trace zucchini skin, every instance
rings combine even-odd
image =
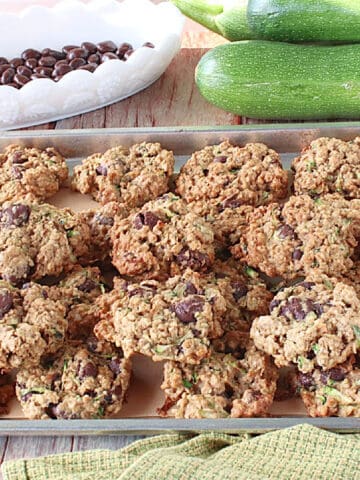
[[[202,95],[211,103],[227,111],[243,116],[274,120],[353,119],[360,118],[360,44],[335,46],[299,45],[285,43],[256,40],[230,43],[212,49],[203,56],[196,69],[195,76],[196,83]]]
[[[354,43],[360,41],[360,0],[249,0],[247,14],[248,22],[253,33],[256,38],[277,41],[298,42]]]
[[[193,20],[227,39],[233,41],[255,38],[248,24],[247,17],[247,10],[248,0],[235,0],[230,5],[226,5],[226,0],[171,0],[172,3],[179,8],[182,13]]]

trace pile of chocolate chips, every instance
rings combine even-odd
[[[135,50],[129,43],[123,43],[118,46],[112,41],[104,41],[96,44],[89,42],[83,42],[81,46],[71,45],[64,46],[61,51],[46,48],[41,51],[33,49],[28,49],[22,52],[21,57],[17,57],[10,60],[0,56],[0,85],[7,85],[19,89],[31,80],[41,78],[48,78],[58,81],[67,73],[74,70],[85,70],[94,72],[99,65],[106,61],[114,59],[119,59],[125,62]],[[154,48],[153,43],[147,42],[142,45],[149,48]]]

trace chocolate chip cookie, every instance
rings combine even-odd
[[[113,244],[112,257],[112,262],[121,274],[137,279],[154,278],[158,279],[165,278],[172,274],[176,274],[189,268],[199,272],[208,272],[214,260],[214,235],[211,226],[199,216],[188,210],[186,203],[170,192],[161,197],[144,205],[140,210],[134,212],[127,218],[116,221],[111,232],[111,239]]]
[[[100,304],[102,319],[95,327],[94,332],[100,338],[111,342],[123,348],[126,358],[135,353],[140,353],[150,357],[155,361],[160,361],[168,359],[193,364],[199,363],[209,352],[210,340],[221,336],[223,332],[221,325],[222,316],[226,309],[226,303],[217,286],[212,282],[189,270],[182,275],[170,278],[164,282],[151,280],[130,284],[123,280],[115,279],[115,286],[113,291],[100,298]]]
[[[219,353],[213,350],[209,357],[203,359],[199,365],[184,365],[174,362],[166,362],[164,366],[164,379],[161,387],[164,391],[166,397],[164,405],[159,411],[161,416],[173,416],[177,418],[207,418],[248,417],[265,416],[272,403],[276,387],[277,371],[269,357],[255,348],[247,335],[242,335],[242,351],[238,351],[236,355]]]
[[[274,298],[270,304],[270,315],[261,316],[254,320],[251,329],[251,335],[257,348],[273,356],[278,367],[296,364],[300,372],[307,373],[318,367],[328,370],[344,362],[360,348],[360,301],[352,287],[325,276],[315,274],[304,281],[280,291]]]
[[[181,169],[176,182],[178,193],[188,202],[203,201],[205,207],[208,202],[215,203],[220,211],[227,208],[235,208],[245,204],[257,206],[269,203],[286,197],[288,190],[288,172],[283,169],[279,156],[275,151],[260,143],[250,143],[242,147],[232,145],[227,141],[218,145],[208,146],[201,150],[194,153]]]
[[[308,373],[298,373],[295,378],[295,384],[300,392],[301,397],[304,402],[309,415],[313,417],[335,416],[342,417],[350,417],[348,416],[360,417],[360,358],[358,354],[349,358],[346,362],[328,370],[316,369]]]
[[[22,199],[33,200],[44,200],[55,194],[68,178],[68,170],[65,159],[58,151],[50,147],[43,150],[35,148],[27,148],[17,145],[9,145],[0,156],[0,205],[8,201],[18,201]]]
[[[68,342],[64,350],[53,356],[44,357],[39,365],[22,369],[17,374],[16,393],[26,417],[32,419],[68,419],[105,418],[117,413],[121,410],[124,397],[129,384],[131,365],[129,359],[124,359],[121,349],[117,349],[104,342],[97,342],[91,337],[87,343],[75,342]]]
[[[27,202],[16,203],[4,205],[0,210],[0,276],[14,285],[20,285],[31,279],[39,279],[47,275],[58,275],[62,272],[69,270],[78,262],[78,258],[86,255],[89,248],[90,238],[89,227],[80,219],[79,215],[68,209],[59,209],[53,206],[45,204],[39,205]]]
[[[62,303],[51,299],[49,293],[50,288],[32,283],[26,285],[20,290],[3,281],[0,281],[0,369],[7,370],[37,364],[42,355],[55,352],[63,345],[68,324],[65,315],[65,309]]]
[[[312,196],[316,196],[331,193],[338,193],[348,199],[356,198],[360,198],[360,136],[348,142],[333,138],[329,138],[324,137],[316,140],[303,150],[300,156],[294,159],[292,166],[294,173],[294,190],[296,194],[308,194]]]
[[[85,194],[91,194],[95,200],[103,204],[113,201],[123,204],[128,208],[140,207],[145,203],[168,191],[169,180],[173,172],[174,164],[173,153],[162,148],[159,143],[144,143],[127,148],[122,146],[115,147],[102,154],[95,154],[84,160],[81,165],[75,167],[72,183],[73,189]]]
[[[351,268],[353,264],[352,256],[358,246],[360,219],[360,205],[359,200],[348,201],[339,195],[333,194],[314,199],[307,195],[292,196],[284,206],[276,203],[258,208],[248,215],[248,225],[241,233],[239,242],[231,248],[233,255],[252,266],[258,268],[271,277],[281,276],[289,278],[309,273],[315,268],[329,275],[340,276]]]
[[[52,291],[52,297],[57,296],[58,300],[63,302],[66,308],[66,318],[68,322],[68,327],[67,336],[72,339],[85,339],[92,335],[94,326],[99,320],[99,314],[98,307],[95,301],[100,295],[105,293],[106,287],[100,271],[98,267],[91,267],[83,268],[78,265],[55,287],[55,295]]]

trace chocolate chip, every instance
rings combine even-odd
[[[44,410],[46,415],[50,418],[53,419],[57,419],[57,414],[58,416],[57,409],[58,404],[50,403]]]
[[[31,74],[32,74],[32,70],[27,67],[23,65],[22,65],[17,68],[17,74],[23,75],[24,76],[30,78]]]
[[[132,50],[133,48],[131,44],[125,42],[123,43],[122,43],[116,51],[116,53],[121,60],[122,57],[123,59],[125,54],[128,50]]]
[[[302,320],[306,317],[306,313],[303,308],[300,299],[296,297],[293,297],[288,300],[285,303],[281,308],[280,310],[280,314],[291,320],[293,318],[296,320]]]
[[[110,41],[104,41],[99,43],[98,42],[97,47],[98,51],[102,54],[108,52],[116,52],[117,48],[116,44],[114,42]]]
[[[314,282],[304,281],[297,284],[297,286],[301,286],[306,289],[309,290],[311,290],[315,285],[315,283]]]
[[[230,384],[226,383],[225,382],[225,387],[224,396],[229,399],[234,395],[234,390]]]
[[[292,254],[292,259],[295,261],[300,260],[302,257],[303,256],[303,252],[299,249],[295,249]]]
[[[23,85],[27,84],[30,80],[31,79],[23,75],[17,74],[14,77],[14,81],[20,86],[25,86]]]
[[[87,293],[91,292],[91,290],[96,289],[98,285],[96,282],[89,278],[86,278],[84,282],[78,286],[76,287],[81,291]]]
[[[12,294],[8,291],[7,290],[3,290],[1,291],[0,292],[0,318],[4,318],[5,314],[9,312],[13,306],[13,298]]]
[[[241,206],[242,202],[238,199],[236,195],[233,196],[228,198],[223,201],[222,204],[223,208],[236,208]]]
[[[298,380],[301,386],[305,388],[307,390],[311,390],[315,385],[314,380],[311,374],[307,373],[307,374],[300,372],[299,372],[298,376]]]
[[[82,66],[86,65],[86,61],[82,58],[74,58],[74,59],[70,61],[69,66],[73,69],[77,69]],[[62,74],[63,76],[63,73],[59,73]]]
[[[106,166],[104,165],[99,165],[96,169],[96,173],[99,175],[103,176],[107,176],[108,170]]]
[[[23,177],[22,168],[17,166],[13,166],[11,169],[11,173],[13,177],[14,178],[18,180],[22,178]]]
[[[38,59],[41,57],[41,53],[37,50],[29,48],[29,49],[24,50],[21,55],[22,59],[27,60],[31,58]]]
[[[0,216],[1,222],[4,222],[7,227],[13,226],[19,227],[27,223],[31,212],[30,208],[26,205],[20,204],[14,204],[2,210]]]
[[[46,47],[43,51],[42,49],[41,56],[44,57],[51,56],[55,58],[58,61],[63,60],[66,58],[66,54],[64,52],[47,48]]]
[[[0,65],[0,77],[2,76],[5,71],[9,68],[11,68],[9,64],[2,64],[4,65]]]
[[[38,62],[38,65],[44,67],[52,67],[56,64],[57,60],[55,57],[51,56],[44,56],[46,57],[41,57]]]
[[[211,264],[209,257],[205,254],[201,252],[194,250],[187,249],[183,249],[176,258],[176,262],[182,269],[189,268],[195,271],[207,271]]]
[[[10,82],[12,83],[9,83],[6,85],[14,88],[19,89],[21,88],[20,85],[14,82]]]
[[[84,42],[81,44],[81,48],[82,48],[88,52],[89,54],[93,54],[97,52],[97,47],[94,43],[90,42]]]
[[[37,74],[44,75],[48,77],[51,77],[53,70],[52,68],[43,66],[39,66],[34,69],[34,73]]]
[[[322,383],[326,385],[327,384],[329,379],[335,381],[342,381],[346,378],[346,373],[340,368],[334,367],[336,368],[329,369],[331,370],[321,372],[320,378]]]
[[[3,65],[8,64],[8,60],[4,57],[0,57],[0,65]]]
[[[8,84],[12,82],[16,72],[15,69],[11,68],[8,68],[2,75],[0,81],[3,85],[4,85]]]
[[[63,63],[65,64],[57,64],[52,74],[55,77],[63,76],[73,70],[73,69],[70,65]]]
[[[245,297],[248,292],[248,288],[247,287],[243,282],[237,281],[238,282],[233,282],[232,281],[231,286],[233,290],[232,294],[235,300],[237,301],[244,297]]]
[[[216,156],[213,161],[215,163],[226,163],[228,157],[224,156]]]
[[[32,70],[38,66],[38,60],[35,58],[30,58],[25,61],[25,66]]]
[[[73,45],[67,45],[62,48],[63,53],[67,54],[72,50],[77,49],[75,48],[79,48],[79,46]]]
[[[134,220],[134,224],[135,228],[139,230],[145,226],[147,226],[152,230],[160,220],[158,216],[152,212],[151,211],[147,211],[142,213],[137,214]]]
[[[101,62],[105,62],[113,59],[115,60],[119,60],[118,56],[115,53],[111,52],[105,52],[101,57]]]
[[[96,65],[100,64],[101,60],[101,58],[99,54],[95,53],[88,57],[88,63],[91,64],[96,64]]]
[[[13,58],[13,59],[9,61],[10,66],[16,70],[19,66],[24,65],[24,60],[20,58]]]
[[[280,305],[280,301],[276,299],[274,299],[270,302],[269,309],[271,313],[276,307]]]
[[[187,280],[185,288],[185,292],[183,292],[187,295],[191,295],[198,294],[198,291],[193,283]]]
[[[145,47],[150,48],[155,48],[154,44],[150,42],[146,42],[141,46]]]
[[[183,323],[189,323],[196,322],[196,318],[195,314],[202,311],[204,307],[204,299],[197,297],[192,297],[177,303],[173,308],[175,313],[179,320]]]
[[[134,50],[130,49],[126,51],[123,57],[124,60],[127,60],[134,52]]]
[[[22,151],[17,150],[9,155],[8,158],[13,164],[22,164],[28,161],[28,157],[24,156]]]
[[[311,360],[315,358],[316,356],[315,352],[312,350],[311,350],[307,353],[306,358],[310,360]]]
[[[277,230],[280,238],[284,239],[286,238],[295,239],[295,232],[293,228],[289,225],[285,224]]]
[[[120,374],[121,372],[121,360],[117,358],[115,358],[110,361],[109,366],[110,369],[116,376]]]
[[[91,377],[95,378],[98,374],[98,370],[97,366],[92,363],[93,362],[88,362],[86,365],[79,369],[78,378],[83,379],[87,377]]]
[[[96,70],[97,66],[96,64],[87,64],[85,65],[84,65],[80,67],[79,66],[79,70],[84,70],[88,71],[92,73]]]
[[[86,59],[88,55],[87,51],[85,49],[81,48],[74,48],[67,53],[67,58],[69,61],[74,59],[77,58],[82,58]]]
[[[122,393],[122,387],[121,385],[117,385],[113,390],[113,394],[117,397],[121,397]]]

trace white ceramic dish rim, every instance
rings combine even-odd
[[[133,44],[136,49],[135,53],[125,62],[118,60],[106,61],[93,73],[79,70],[71,72],[56,83],[49,79],[40,79],[31,81],[20,90],[7,86],[0,86],[0,130],[20,128],[61,119],[100,108],[128,97],[152,84],[166,69],[180,47],[183,24],[183,18],[179,11],[170,3],[155,5],[149,0],[125,0],[120,3],[115,0],[92,0],[88,5],[75,0],[63,0],[53,7],[34,5],[16,13],[0,13],[0,30],[7,41],[0,52],[0,56],[12,57],[17,56],[26,48],[60,48],[66,44],[78,44],[85,40],[96,42],[107,39],[111,39],[119,43],[126,41]],[[140,46],[147,41],[154,43],[155,49]],[[56,25],[58,32],[52,33]],[[23,34],[17,35],[20,30]]]

